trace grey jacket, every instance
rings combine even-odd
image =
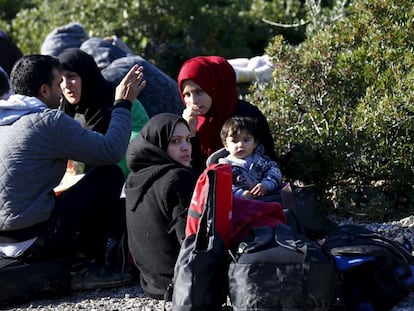
[[[131,131],[131,120],[130,103],[126,101],[119,101],[119,107],[113,109],[112,118],[109,128],[105,136],[83,128],[78,122],[61,111],[50,109],[37,98],[18,95],[12,95],[8,101],[0,100],[0,231],[14,230],[28,227],[47,220],[54,206],[54,193],[53,188],[58,185],[66,170],[67,160],[71,159],[93,165],[106,165],[115,163],[121,160],[127,148]]]

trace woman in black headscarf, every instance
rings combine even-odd
[[[60,109],[72,117],[80,121],[83,126],[89,129],[100,133],[105,134],[108,128],[111,117],[113,105],[115,86],[105,79],[92,56],[78,48],[68,48],[58,56],[61,63],[61,70],[62,80],[61,85],[62,95]],[[132,127],[131,140],[135,137],[144,125],[149,119],[148,115],[139,100],[135,99],[131,110],[132,116]],[[126,177],[129,172],[126,166],[125,159],[118,163]]]
[[[77,119],[81,122],[83,126],[100,133],[105,133],[108,127],[112,112],[114,93],[114,87],[103,77],[92,56],[77,48],[70,48],[58,56],[61,63],[62,75],[63,79],[61,85],[63,95],[62,97],[61,108],[64,112]]]
[[[127,179],[125,188],[126,200],[126,212],[128,239],[128,245],[136,267],[140,270],[141,286],[149,297],[162,300],[167,287],[171,282],[174,272],[174,266],[179,253],[180,245],[185,235],[185,218],[187,209],[190,203],[196,179],[190,164],[191,156],[190,130],[185,120],[180,116],[169,113],[161,113],[151,118],[138,135],[131,143],[127,152],[127,163],[131,171]],[[167,229],[173,223],[171,230]]]

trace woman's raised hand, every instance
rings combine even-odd
[[[183,111],[182,116],[187,122],[189,126],[191,135],[194,136],[195,136],[198,123],[198,121],[197,117],[199,114],[194,111],[191,106],[192,105],[188,105]]]

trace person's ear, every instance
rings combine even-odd
[[[223,145],[226,151],[228,151],[227,144],[227,143],[224,139],[223,144]]]
[[[48,85],[44,84],[42,84],[39,89],[38,94],[38,98],[44,102],[45,102],[45,98],[46,100],[49,96],[50,92],[50,87]]]

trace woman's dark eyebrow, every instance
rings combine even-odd
[[[170,138],[170,140],[177,138],[186,138],[191,137],[191,134],[187,134],[189,135],[175,135]]]

